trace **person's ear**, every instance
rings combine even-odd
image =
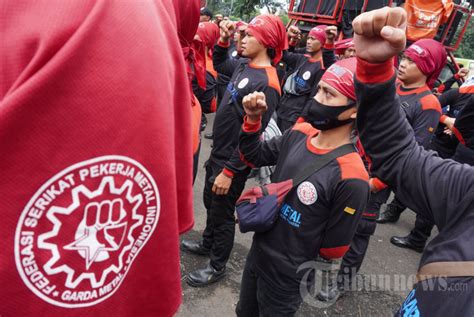
[[[350,116],[351,119],[356,119],[357,115],[357,108],[355,107],[354,106],[353,111]]]

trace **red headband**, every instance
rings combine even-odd
[[[206,47],[208,48],[209,58],[213,57],[212,56],[212,50],[214,45],[219,37],[219,29],[215,23],[209,22],[203,22],[199,24],[196,35],[199,35],[199,40],[194,40],[192,44],[193,50],[194,48],[196,62],[195,63],[195,69],[196,77],[198,84],[202,89],[206,89]]]
[[[196,33],[207,48],[211,51],[219,38],[220,34],[219,28],[215,23],[211,22],[200,22]]]
[[[311,36],[318,40],[321,44],[322,47],[325,44],[326,40],[326,36],[325,29],[328,27],[325,25],[319,25],[311,29],[308,35],[309,36]]]
[[[412,44],[409,48],[405,50],[404,54],[412,60],[423,74],[427,76],[427,84],[431,89],[447,62],[447,54],[442,44],[432,39],[421,39]]]
[[[350,48],[355,46],[352,38],[348,38],[348,39],[341,40],[336,42],[335,45],[335,53],[338,55],[342,55],[344,54],[346,49]]]
[[[199,4],[195,1],[180,0],[178,1],[173,1],[176,13],[177,31],[186,65],[188,76],[191,84],[192,78],[196,75],[199,84],[205,86],[205,68],[202,68],[196,65],[195,54],[193,46],[193,39],[197,29],[199,22],[200,13],[199,8]]]
[[[325,82],[331,86],[350,99],[355,101],[356,100],[354,80],[354,75],[356,71],[356,58],[352,57],[338,61],[327,69],[323,75],[321,80]]]
[[[241,26],[245,26],[249,25],[245,22],[243,21],[239,21],[237,22],[236,23],[236,27],[237,31]]]
[[[247,32],[257,38],[258,41],[267,48],[271,48],[275,50],[276,54],[272,61],[274,65],[279,62],[282,56],[282,51],[288,49],[288,41],[287,37],[286,30],[280,18],[276,16],[270,15],[261,15],[254,18],[248,25]]]

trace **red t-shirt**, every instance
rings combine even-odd
[[[1,151],[0,206],[1,213],[0,230],[0,316],[169,316],[175,313],[181,300],[178,234],[192,227],[192,172],[191,99],[181,50],[176,33],[176,19],[171,1],[115,1],[11,0],[3,3],[1,12],[2,46],[0,52],[0,147]]]

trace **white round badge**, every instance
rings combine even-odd
[[[304,76],[302,76],[304,80],[308,80],[311,76],[311,75],[310,71],[306,71],[303,75]]]
[[[305,181],[298,186],[297,190],[297,194],[299,199],[302,203],[306,205],[310,205],[314,204],[317,200],[318,196],[317,195],[316,189],[314,185],[311,182]]]
[[[243,79],[239,82],[238,87],[240,89],[242,89],[248,84],[249,80],[248,78],[245,78]]]
[[[68,308],[92,306],[104,301],[115,293],[125,278],[134,261],[153,233],[157,225],[160,213],[160,196],[154,179],[142,164],[128,157],[113,155],[99,157],[75,164],[59,172],[43,184],[28,202],[21,215],[17,226],[15,238],[15,257],[17,269],[24,283],[36,296],[53,305]]]
[[[232,57],[236,57],[237,55],[237,51],[233,51],[231,55]]]

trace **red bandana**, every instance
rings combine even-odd
[[[414,62],[423,74],[427,76],[427,85],[431,88],[446,64],[447,60],[447,54],[442,44],[432,39],[421,39],[412,44],[409,48],[405,50],[404,54]]]
[[[356,69],[356,58],[352,57],[338,61],[330,67],[327,70],[324,74],[321,79],[344,95],[352,100],[356,100],[354,81],[354,76]]]
[[[288,49],[288,41],[287,37],[286,30],[280,18],[276,16],[270,15],[261,15],[254,18],[249,24],[247,30],[249,33],[256,37],[259,42],[263,45],[268,48],[272,48],[275,50],[276,54],[272,61],[274,65],[279,62],[282,56],[282,51]]]

